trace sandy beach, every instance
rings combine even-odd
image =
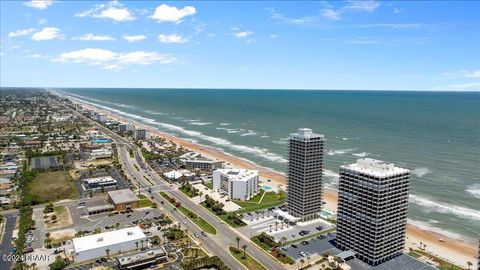
[[[475,269],[477,260],[476,255],[477,253],[478,239],[468,242],[464,240],[451,238],[435,232],[427,231],[415,226],[408,224],[407,229],[407,242],[406,249],[411,248],[418,249],[420,241],[426,245],[426,251],[430,252],[444,259],[467,268],[466,262],[469,261],[473,263],[473,269]],[[85,107],[108,115],[110,118],[120,122],[126,123],[130,122],[139,127],[149,130],[151,135],[161,137],[172,141],[192,151],[197,151],[208,157],[219,160],[225,161],[227,165],[234,167],[258,170],[262,178],[271,180],[271,185],[275,184],[284,189],[286,185],[286,176],[267,168],[259,166],[247,160],[232,156],[217,149],[197,144],[187,140],[176,137],[166,133],[161,132],[149,126],[125,118],[108,111],[97,108],[87,104],[76,101]],[[332,211],[336,212],[337,206],[337,193],[332,190],[326,189],[324,193],[324,199],[326,203],[326,209]],[[445,240],[441,243],[439,239]]]

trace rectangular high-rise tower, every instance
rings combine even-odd
[[[325,140],[323,135],[313,133],[311,129],[305,128],[300,128],[297,133],[290,134],[288,153],[287,197],[286,201],[288,212],[302,221],[310,220],[319,217],[322,208],[323,196],[323,184],[322,180],[323,172],[323,163],[324,142]]]
[[[411,172],[407,169],[397,167],[392,163],[388,163],[374,159],[358,159],[356,163],[340,166],[339,192],[337,220],[337,244],[341,249],[354,251],[358,258],[372,265],[377,265],[401,254],[405,244],[409,189]]]

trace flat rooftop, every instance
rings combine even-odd
[[[123,189],[119,190],[109,191],[108,194],[109,198],[116,204],[128,203],[130,202],[139,201],[139,198],[129,189]]]
[[[324,139],[324,135],[315,133],[313,133],[312,129],[308,128],[299,128],[297,132],[295,133],[291,133],[290,136],[291,138],[296,139],[294,138],[303,139],[320,138]]]
[[[257,170],[239,169],[218,169],[213,172],[218,172],[224,175],[228,176],[228,178],[232,180],[236,180],[245,181],[249,179],[254,175],[258,175],[258,171]]]
[[[118,182],[110,176],[103,176],[101,177],[89,178],[82,180],[85,182],[89,184],[96,183],[115,182]]]
[[[110,246],[126,242],[139,240],[146,239],[145,235],[139,227],[132,227],[113,231],[98,234],[90,235],[72,239],[75,252],[81,252],[93,249]]]
[[[347,260],[345,263],[352,267],[352,269],[359,270],[417,270],[439,270],[436,267],[429,265],[414,258],[406,254],[401,255],[381,264],[377,266],[371,266],[356,258],[355,259]]]
[[[163,248],[160,248],[156,249],[152,249],[144,251],[139,253],[133,254],[117,257],[118,261],[121,266],[131,264],[140,263],[147,260],[154,259],[159,257],[166,256],[166,252]]]
[[[411,171],[404,168],[394,166],[394,163],[390,163],[383,161],[370,158],[364,158],[362,159],[358,159],[356,163],[342,165],[341,168],[348,170],[373,176],[382,178],[383,177],[387,177],[407,173]]]

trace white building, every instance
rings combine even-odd
[[[103,123],[107,122],[107,115],[103,114],[99,114],[98,116],[98,120]]]
[[[223,167],[223,162],[214,160],[204,157],[201,153],[195,152],[187,152],[179,157],[179,163],[187,168],[187,169],[192,170],[198,169],[204,171],[210,171],[215,169],[219,169]]]
[[[123,229],[97,234],[76,238],[73,239],[74,257],[77,262],[93,259],[99,257],[105,257],[107,248],[109,250],[109,254],[116,254],[119,252],[124,252],[137,249],[136,241],[138,243],[138,247],[140,247],[143,239],[145,247],[147,244],[147,238],[140,228],[141,227],[131,227]]]
[[[110,190],[114,189],[118,187],[118,182],[110,176],[101,176],[103,177],[88,178],[83,180],[83,185],[85,190]]]
[[[112,156],[112,150],[110,149],[100,148],[102,149],[94,149],[90,151],[90,158],[96,160],[94,159],[109,158]]]
[[[228,194],[228,199],[243,200],[248,200],[255,195],[256,195],[259,189],[259,175],[257,170],[237,169],[218,169],[213,172],[213,189],[217,191],[222,191]]]
[[[169,179],[173,180],[177,180],[183,177],[185,177],[188,179],[193,179],[195,176],[196,175],[188,170],[174,170],[165,173],[162,175]]]

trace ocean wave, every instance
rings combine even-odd
[[[410,194],[409,201],[414,204],[421,206],[421,210],[428,212],[434,212],[447,214],[451,214],[464,219],[475,220],[480,221],[480,211],[456,205],[438,202],[422,197]]]
[[[363,152],[359,153],[352,153],[352,155],[359,157],[366,157],[370,155],[371,154],[366,152]]]
[[[327,153],[327,155],[331,156],[338,155],[342,155],[353,151],[356,149],[339,149],[337,150],[329,150]]]
[[[480,184],[474,184],[469,186],[464,190],[468,193],[473,196],[477,198],[480,198]]]
[[[411,225],[412,225],[426,231],[429,231],[437,233],[445,236],[450,238],[463,240],[464,238],[462,235],[448,231],[444,229],[433,226],[432,223],[436,224],[440,222],[436,221],[434,222],[433,223],[431,219],[429,222],[424,222],[416,220],[411,219],[409,218],[407,222]]]
[[[430,173],[430,169],[425,167],[421,167],[419,168],[414,168],[416,169],[412,170],[412,173],[418,177],[420,177],[420,178]]]
[[[277,144],[283,145],[288,144],[288,141],[278,140],[274,141],[272,141],[272,143]]]
[[[192,125],[196,125],[201,126],[213,124],[209,122],[191,122],[188,124]]]
[[[248,132],[246,133],[240,134],[240,136],[253,136],[258,134],[255,132]]]
[[[235,144],[225,139],[206,135],[200,132],[196,131],[189,130],[182,127],[166,123],[161,122],[157,122],[156,120],[133,114],[128,113],[106,106],[86,101],[79,98],[75,98],[71,97],[73,99],[94,106],[131,118],[138,120],[143,121],[151,125],[153,125],[172,131],[178,132],[189,136],[198,138],[203,140],[208,141],[217,145],[241,152],[248,153],[252,154],[270,161],[282,163],[286,163],[288,161],[281,156],[274,153],[270,153],[268,149]]]
[[[120,103],[116,103],[107,101],[99,100],[94,98],[82,96],[80,95],[69,93],[67,94],[72,95],[79,97],[87,99],[91,101],[104,103],[107,104],[117,106],[119,107],[131,109],[135,109],[135,106],[133,105],[124,104]],[[63,91],[62,93],[64,93]]]
[[[261,138],[269,138],[271,136],[266,135],[262,135]]]
[[[148,110],[142,110],[143,112],[154,115],[168,115],[168,113],[159,112]]]
[[[221,126],[226,126],[231,125],[231,123],[220,123]]]

